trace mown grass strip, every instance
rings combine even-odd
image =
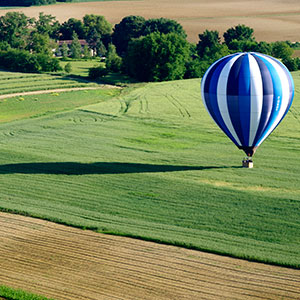
[[[24,291],[20,289],[15,289],[5,286],[1,285],[0,288],[0,299],[11,300],[55,300],[52,298],[47,298],[43,296],[37,295],[27,292]]]
[[[87,81],[84,78],[68,76],[60,76],[45,74],[29,74],[6,72],[2,71],[0,74],[0,95],[13,94],[15,93],[32,91],[64,88],[87,87],[95,87],[99,85],[95,83]]]

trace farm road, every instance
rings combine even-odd
[[[186,249],[127,238],[102,234],[64,226],[42,220],[6,213],[0,213],[0,285],[2,284],[61,300],[94,300],[105,299],[109,300],[120,299],[126,300],[153,299],[157,300],[182,299],[300,299],[300,271],[244,261]]]

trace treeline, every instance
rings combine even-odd
[[[91,77],[95,78],[103,76],[109,72],[121,72],[141,81],[159,81],[201,77],[209,66],[215,61],[223,56],[237,52],[253,51],[268,54],[278,58],[292,71],[300,69],[300,59],[292,57],[294,47],[299,47],[299,43],[294,44],[288,41],[280,41],[272,43],[262,42],[256,42],[253,29],[244,25],[238,25],[227,30],[223,35],[222,41],[218,31],[211,31],[207,30],[199,34],[199,40],[197,44],[189,43],[183,27],[177,21],[164,18],[152,19],[146,19],[140,16],[129,16],[124,18],[113,27],[103,16],[91,14],[86,15],[81,19],[71,18],[62,23],[58,22],[55,17],[41,13],[38,18],[30,18],[22,13],[10,12],[0,18],[0,66],[21,71],[22,66],[19,62],[15,64],[6,62],[14,58],[26,57],[23,72],[36,71],[40,72],[47,71],[56,71],[60,67],[53,56],[55,49],[59,47],[57,41],[65,41],[69,43],[61,42],[57,53],[61,56],[74,58],[89,57],[91,52],[95,55],[105,57],[106,67],[100,66],[91,70]],[[42,62],[43,58],[51,66],[47,69]],[[29,67],[33,60],[38,64],[34,68]]]
[[[28,6],[39,5],[54,4],[58,2],[72,2],[72,0],[0,0],[0,6]]]

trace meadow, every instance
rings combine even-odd
[[[22,73],[12,72],[0,71],[0,95],[6,95],[25,92],[34,91],[50,90],[59,89],[67,89],[83,87],[96,87],[99,86],[95,83],[86,81],[84,78],[76,77],[61,76],[48,74],[44,74]],[[75,63],[72,64],[78,67],[75,67],[74,74],[82,75],[86,76],[87,72],[84,68],[83,70]]]
[[[3,121],[0,125],[0,206],[2,211],[14,212],[37,217],[60,223],[101,232],[138,238],[283,266],[299,268],[300,246],[299,234],[300,220],[299,157],[300,141],[299,125],[300,115],[299,92],[297,88],[293,106],[283,122],[258,150],[254,158],[254,169],[241,169],[243,153],[231,143],[210,119],[201,102],[199,79],[135,85],[123,90],[97,90],[77,91],[56,95],[39,95],[33,106],[34,96],[24,96],[23,102],[11,97],[0,104]],[[295,86],[300,85],[300,73],[294,72]],[[48,113],[41,114],[46,105]],[[81,99],[69,106],[76,99]]]

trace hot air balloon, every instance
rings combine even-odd
[[[201,85],[202,100],[208,112],[214,121],[233,142],[237,147],[246,153],[248,161],[252,162],[252,157],[259,146],[266,139],[282,120],[287,113],[292,103],[294,95],[294,85],[292,77],[287,68],[278,60],[270,56],[254,52],[237,53],[223,57],[211,65],[202,78]]]

